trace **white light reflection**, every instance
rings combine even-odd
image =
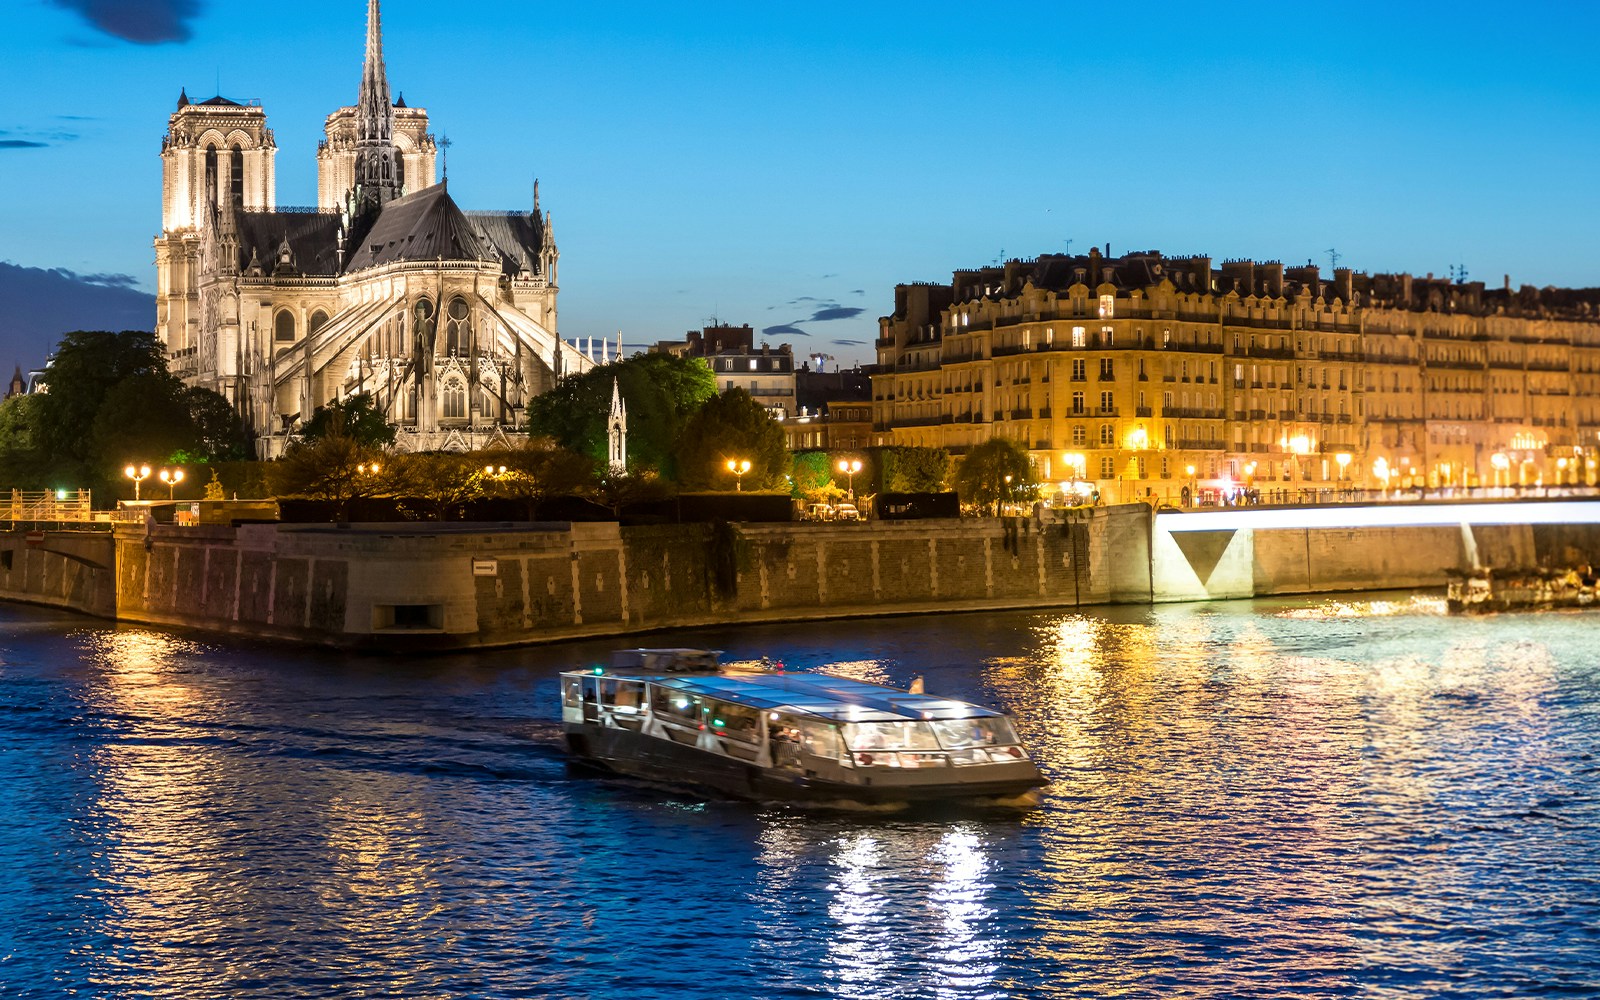
[[[996,913],[985,901],[993,886],[989,879],[991,863],[978,836],[966,829],[953,829],[945,834],[933,852],[933,860],[943,868],[942,876],[933,889],[930,901],[944,932],[933,941],[933,957],[940,979],[936,987],[937,996],[968,997],[987,995],[980,990],[993,981],[998,969],[996,941],[984,935],[984,926]]]
[[[837,997],[872,997],[893,995],[892,971],[896,964],[892,946],[897,918],[886,913],[886,897],[879,887],[883,859],[881,846],[875,837],[864,832],[844,838],[833,861],[837,874],[830,886],[829,916],[836,929],[828,941],[829,977],[837,981],[832,994]]]

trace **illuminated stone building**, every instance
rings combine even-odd
[[[654,352],[704,359],[715,375],[719,393],[734,388],[744,389],[777,420],[784,421],[796,413],[795,367],[791,344],[784,344],[775,349],[765,343],[755,348],[753,328],[747,325],[710,325],[699,331],[689,331],[683,341],[662,341],[650,349]]]
[[[463,212],[435,172],[436,147],[426,111],[390,98],[378,0],[368,0],[365,62],[355,104],[329,114],[318,156],[318,206],[280,209],[275,202],[276,143],[261,104],[217,97],[194,103],[181,94],[163,144],[163,232],[155,241],[158,278],[156,332],[167,348],[171,368],[188,383],[219,391],[237,407],[255,436],[259,457],[274,458],[316,407],[358,392],[370,392],[394,425],[400,450],[464,450],[494,443],[522,425],[527,399],[549,388],[560,374],[587,369],[593,361],[556,337],[557,253],[549,213],[541,211],[535,184],[532,211]]]
[[[1166,257],[1154,251],[1113,257],[1095,250],[1084,256],[1052,256],[956,273],[951,283],[898,285],[893,315],[881,318],[873,390],[874,443],[946,447],[956,454],[993,437],[1011,437],[1027,447],[1047,481],[1092,480],[1112,501],[1253,488],[1257,490],[1545,485],[1594,483],[1600,435],[1600,290],[1486,288],[1483,283],[1335,270],[1329,282],[1316,266]]]

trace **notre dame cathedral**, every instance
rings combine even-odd
[[[262,106],[215,97],[196,103],[181,95],[163,143],[163,232],[156,240],[158,332],[174,370],[189,383],[216,390],[236,405],[255,437],[259,458],[276,458],[314,408],[359,392],[371,393],[397,430],[397,447],[406,450],[462,450],[491,445],[521,425],[526,402],[564,374],[585,370],[594,362],[556,336],[558,251],[535,184],[532,211],[467,212],[459,208],[435,173],[436,146],[425,110],[391,100],[383,54],[379,1],[369,0],[365,63],[356,105],[332,112],[318,154],[318,207],[278,208],[275,204],[275,142]]]

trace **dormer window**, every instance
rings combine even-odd
[[[1114,310],[1115,296],[1110,294],[1104,294],[1099,296],[1099,317],[1103,319],[1113,318],[1114,314]]]

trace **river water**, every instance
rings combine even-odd
[[[751,628],[657,638],[903,685],[925,674],[927,689],[1009,710],[1051,781],[1038,811],[1019,815],[828,815],[697,799],[569,772],[558,743],[556,671],[605,657],[611,641],[444,658],[372,658],[245,645],[0,606],[0,995],[17,998],[548,997],[1467,997],[1600,995],[1600,619],[1583,612],[1447,619],[1441,601],[1398,595],[1384,600],[1264,601],[1074,612],[976,614]]]

